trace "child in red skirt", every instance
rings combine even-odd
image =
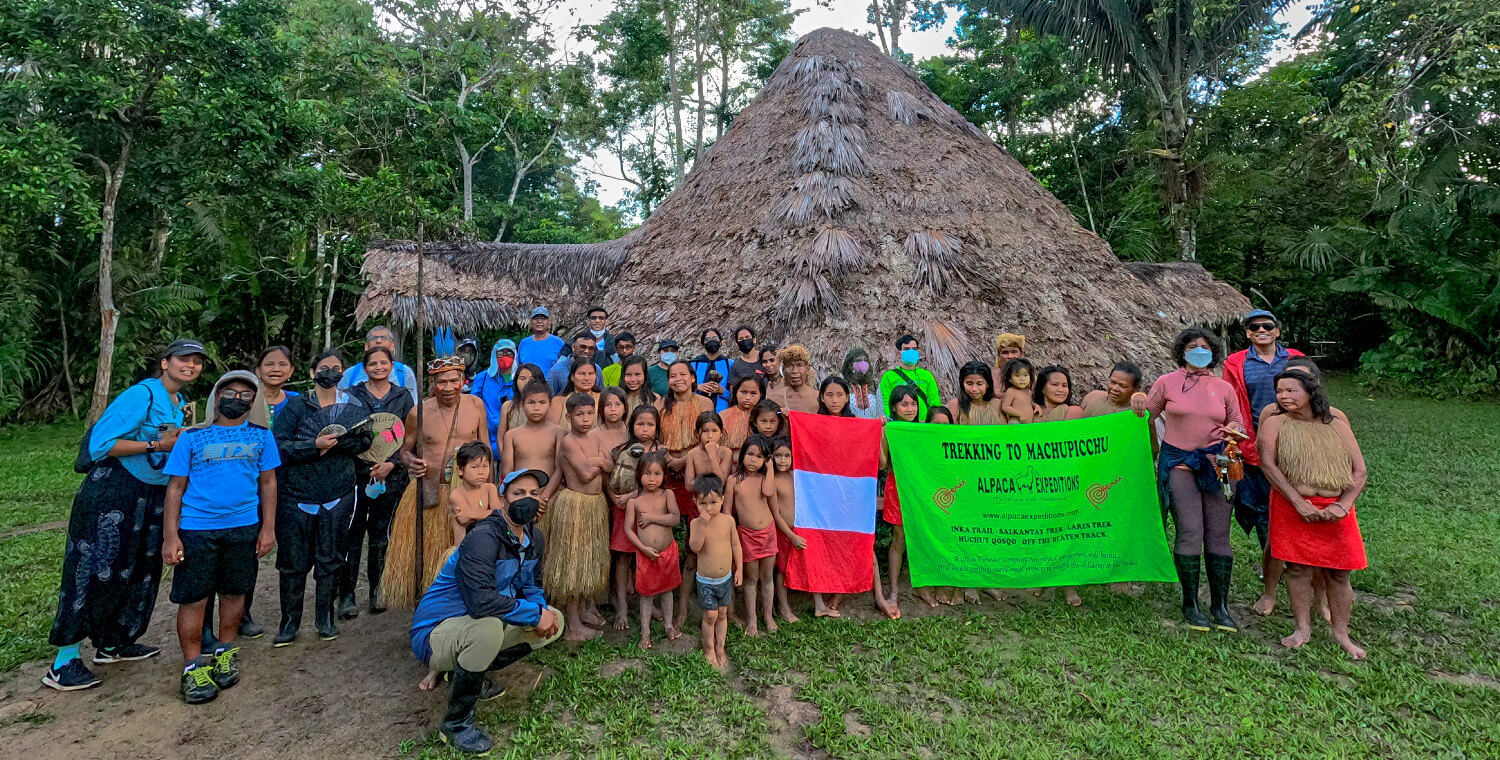
[[[635,551],[635,586],[640,599],[641,649],[651,649],[650,628],[654,605],[660,602],[667,638],[672,641],[682,636],[674,620],[673,593],[682,583],[678,549],[672,530],[682,519],[673,493],[663,488],[667,470],[665,452],[655,451],[643,455],[636,469],[637,492],[627,500],[625,512],[625,534]]]

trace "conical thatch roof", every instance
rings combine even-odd
[[[747,322],[783,343],[804,343],[822,368],[838,367],[847,348],[860,344],[888,365],[895,361],[894,338],[908,331],[921,337],[930,362],[951,387],[956,365],[974,357],[993,361],[992,337],[1003,330],[1027,334],[1029,357],[1068,366],[1081,378],[1098,379],[1123,357],[1163,371],[1170,337],[1187,321],[1228,321],[1250,308],[1245,298],[1194,264],[1126,265],[999,146],[941,101],[912,72],[854,34],[823,28],[801,39],[761,93],[642,227],[618,240],[596,245],[430,244],[425,291],[433,321],[463,329],[515,321],[538,302],[572,325],[595,303],[610,307],[614,329],[690,341],[704,328]],[[371,243],[364,270],[369,283],[356,314],[361,318],[384,312],[409,325],[414,316],[415,258],[411,242]]]

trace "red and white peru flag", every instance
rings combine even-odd
[[[792,444],[795,505],[794,532],[807,542],[805,550],[792,550],[786,562],[786,585],[793,589],[822,593],[859,593],[872,589],[877,498],[876,497],[882,420],[827,416],[789,411]]]

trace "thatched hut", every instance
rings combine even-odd
[[[649,219],[620,240],[594,245],[430,244],[425,289],[430,319],[462,330],[514,322],[539,302],[570,323],[596,302],[612,309],[614,326],[645,336],[691,339],[706,327],[748,322],[780,341],[804,343],[822,368],[838,366],[846,349],[859,344],[888,364],[895,362],[894,338],[909,331],[921,337],[931,364],[951,388],[956,365],[971,358],[993,359],[991,340],[1002,330],[1027,334],[1029,356],[1066,365],[1082,377],[1097,381],[1119,358],[1133,358],[1153,370],[1164,370],[1169,338],[1187,321],[1227,322],[1249,308],[1246,299],[1195,264],[1125,265],[1003,149],[939,99],[907,68],[854,34],[824,28],[802,37],[760,94]],[[408,241],[371,243],[364,268],[368,283],[356,316],[386,314],[409,327],[415,314],[415,246]]]

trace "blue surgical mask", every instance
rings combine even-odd
[[[901,360],[904,364],[915,365],[920,361],[920,352],[916,349],[904,349],[900,355]]]
[[[1212,362],[1214,353],[1210,348],[1200,347],[1195,347],[1186,351],[1184,357],[1187,363],[1192,367],[1199,369],[1208,367]]]
[[[386,483],[382,480],[372,480],[365,488],[365,492],[366,496],[373,499],[382,496],[386,491]]]
[[[676,361],[678,357],[677,353],[672,352],[661,353],[660,357],[663,363],[670,365]]]
[[[597,329],[599,330],[590,329],[590,333],[596,338],[602,338],[607,331],[604,329]]]

